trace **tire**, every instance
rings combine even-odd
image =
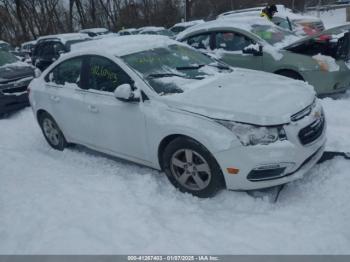
[[[297,80],[305,81],[302,76],[298,73],[294,71],[290,70],[280,70],[282,71],[278,71],[274,74],[282,75],[283,76]]]
[[[62,151],[67,147],[67,142],[63,134],[53,117],[48,114],[48,113],[45,112],[40,115],[39,120],[39,124],[46,140],[51,147],[57,150]]]
[[[204,146],[189,138],[182,137],[173,140],[165,149],[162,158],[162,166],[170,182],[182,192],[185,192],[201,198],[206,198],[213,197],[217,192],[225,187],[224,177],[218,164],[214,157],[211,154]]]

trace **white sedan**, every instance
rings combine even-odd
[[[76,45],[71,52],[61,57],[30,84],[30,103],[47,142],[55,149],[62,150],[71,143],[81,144],[93,149],[160,170],[164,171],[171,183],[182,191],[201,197],[212,197],[219,189],[245,190],[269,187],[285,183],[301,177],[315,165],[324,151],[326,125],[323,111],[312,87],[303,82],[261,72],[228,67],[182,44],[161,36],[144,36],[138,35],[92,41]]]

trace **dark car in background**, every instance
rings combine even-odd
[[[69,52],[72,44],[74,44],[92,39],[87,34],[79,33],[68,33],[70,34],[53,35],[45,36],[38,39],[33,52],[32,57],[32,64],[38,68],[42,71],[48,67],[55,61],[59,58],[61,54]]]
[[[27,88],[29,84],[34,77],[34,67],[25,63],[19,61],[14,55],[9,52],[0,49],[0,116],[5,114],[25,107],[29,105],[28,97]]]

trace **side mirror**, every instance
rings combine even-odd
[[[35,78],[39,78],[40,77],[42,73],[40,69],[36,68],[35,67],[34,74]]]
[[[122,84],[115,89],[114,94],[115,98],[124,102],[138,102],[140,98],[136,97],[135,93],[132,89],[131,85],[129,84]]]
[[[256,46],[258,45],[251,45],[247,47],[242,50],[243,54],[251,54],[255,56],[263,56],[263,46],[260,45]]]

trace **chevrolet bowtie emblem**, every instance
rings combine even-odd
[[[321,118],[321,113],[318,111],[314,113],[314,117],[317,119]]]

